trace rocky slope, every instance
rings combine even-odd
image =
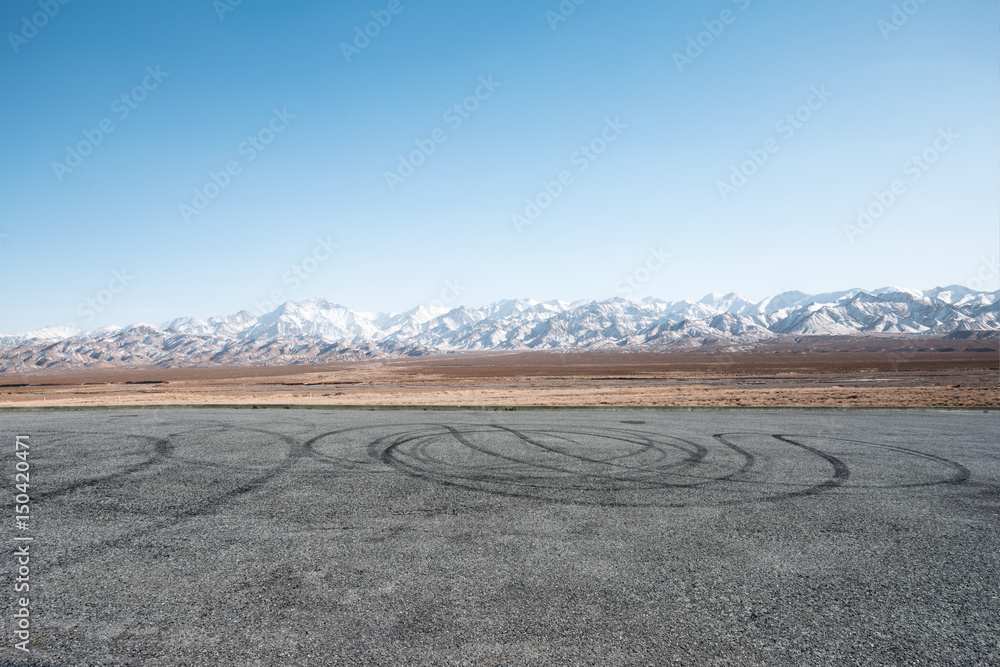
[[[478,309],[464,306],[450,309],[421,306],[405,313],[359,313],[324,299],[287,303],[261,317],[248,312],[208,319],[180,318],[157,326],[142,324],[78,333],[58,326],[20,335],[0,336],[0,373],[18,373],[60,368],[147,366],[274,365],[353,360],[467,350],[658,348],[712,344],[752,345],[787,337],[838,335],[929,335],[974,338],[995,336],[1000,327],[1000,292],[979,292],[957,286],[921,291],[890,287],[871,291],[856,289],[817,295],[789,292],[754,303],[734,294],[711,294],[698,301],[669,302],[651,298],[637,302],[620,299],[569,303],[560,301],[504,300]]]

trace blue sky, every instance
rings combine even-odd
[[[69,322],[81,328],[265,309],[269,301],[323,297],[358,310],[401,311],[429,301],[476,305],[511,297],[578,299],[623,296],[622,278],[633,278],[632,297],[699,298],[708,292],[737,292],[754,299],[790,289],[818,292],[851,287],[969,285],[996,290],[1000,218],[998,6],[984,0],[844,1],[823,3],[751,0],[699,2],[568,0],[272,2],[194,0],[127,2],[7,0],[0,7],[0,117],[6,130],[0,162],[1,333]],[[859,225],[859,208],[876,214]]]

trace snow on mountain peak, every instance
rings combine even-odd
[[[722,340],[743,344],[788,335],[946,334],[962,331],[992,332],[1000,330],[1000,292],[979,292],[955,285],[921,292],[893,286],[870,291],[858,289],[815,295],[791,291],[753,303],[736,294],[710,294],[698,301],[669,302],[650,297],[637,301],[620,298],[573,302],[518,299],[499,301],[483,307],[423,305],[401,314],[362,313],[322,298],[285,303],[260,317],[248,311],[206,319],[182,317],[157,326],[139,323],[81,333],[63,326],[49,327],[17,336],[0,336],[0,371],[63,366],[79,367],[116,358],[120,364],[278,363],[311,362],[327,358],[360,358],[389,354],[423,354],[435,350],[598,348],[627,345],[689,345]]]

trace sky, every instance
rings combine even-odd
[[[519,0],[379,0],[270,2],[227,0],[5,0],[0,6],[0,117],[5,136],[0,149],[0,333],[16,333],[59,323],[81,329],[270,309],[284,301],[322,297],[359,311],[403,312],[421,303],[479,306],[502,299],[699,298],[710,292],[735,292],[754,300],[792,289],[810,293],[894,285],[919,289],[955,284],[992,291],[1000,288],[1000,120],[1000,8],[988,0],[695,1]]]

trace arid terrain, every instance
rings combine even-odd
[[[917,407],[1000,406],[1000,356],[996,340],[977,341],[822,338],[740,351],[729,348],[703,348],[687,351],[461,353],[406,359],[277,367],[227,368],[195,368],[65,371],[0,376],[0,406],[199,405],[360,405],[541,406],[798,406]]]

